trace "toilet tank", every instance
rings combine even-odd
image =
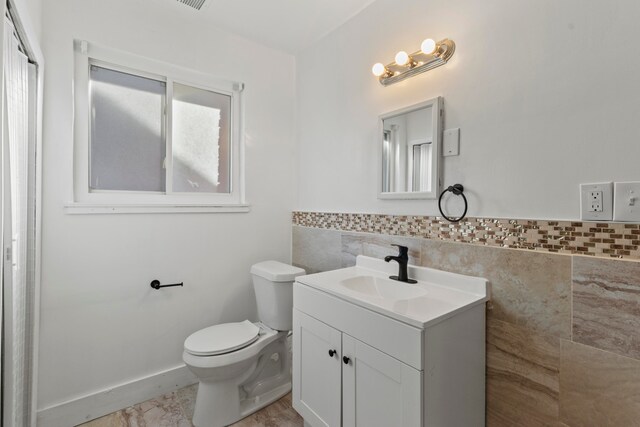
[[[293,283],[297,277],[305,274],[305,270],[294,266],[276,261],[264,261],[251,266],[251,271],[256,298],[259,320],[269,327],[276,330],[283,331],[287,331],[292,330],[293,288]]]

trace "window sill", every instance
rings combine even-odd
[[[77,202],[72,202],[64,205],[64,210],[66,214],[136,214],[163,213],[167,214],[184,213],[245,213],[250,211],[250,205],[246,204],[232,204],[226,205],[204,204],[96,204]]]

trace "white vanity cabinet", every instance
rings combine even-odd
[[[296,355],[294,396],[295,408],[311,426],[387,426],[410,427],[421,425],[421,394],[422,372],[411,367],[360,341],[330,326],[296,310],[294,314],[294,339],[294,351]]]
[[[371,298],[324,284],[329,283],[354,283],[347,281],[353,277],[363,277],[381,289],[380,280],[387,280],[384,270],[379,276],[383,279],[370,279],[376,274],[368,269],[367,260],[359,258],[359,266],[301,277],[294,285],[293,338],[293,406],[309,426],[316,427],[479,427],[485,424],[485,308],[486,294],[460,300],[462,305],[452,305],[447,292],[429,288],[427,292],[409,298],[393,300],[393,288]],[[427,318],[419,315],[422,309],[430,309],[434,314]],[[358,293],[367,287],[358,285]],[[450,295],[460,297],[455,289]],[[414,295],[402,290],[404,296]]]
[[[296,364],[293,368],[296,379],[296,384],[293,388],[295,405],[296,410],[302,415],[306,422],[316,426],[336,426],[341,425],[341,406],[342,362],[340,356],[342,352],[341,332],[309,316],[294,310],[293,350],[296,360]]]

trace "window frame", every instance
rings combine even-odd
[[[66,213],[141,213],[192,212],[248,212],[250,206],[245,202],[244,167],[243,94],[244,84],[216,78],[207,74],[136,55],[98,46],[83,40],[74,40],[74,76],[73,80],[74,98],[73,201],[65,204]],[[92,65],[151,79],[165,82],[164,134],[166,151],[165,192],[143,191],[91,190],[90,185],[91,110],[90,87],[90,69]],[[230,153],[230,193],[173,192],[172,118],[173,82],[230,96],[231,106],[229,117]]]

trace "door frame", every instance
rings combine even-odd
[[[32,427],[36,427],[37,415],[37,400],[40,304],[41,272],[42,209],[42,145],[44,68],[45,62],[40,42],[39,35],[25,0],[7,0],[0,5],[3,17],[7,12],[7,5],[11,14],[15,28],[30,60],[36,65],[35,114],[31,129],[33,133],[35,149],[35,209],[34,222],[35,232],[34,265],[35,269],[32,308],[32,318],[28,319],[31,326],[32,339],[30,344],[32,349],[32,360],[29,368],[31,381],[30,386],[30,397],[29,420]],[[0,46],[4,46],[4,18],[0,30]],[[0,113],[4,118],[5,108],[4,103],[0,101]],[[0,70],[4,70],[4,55],[0,55]],[[3,84],[0,84],[0,99],[4,99],[4,93]],[[4,214],[6,210],[2,199],[3,209],[2,222],[7,220]],[[6,340],[3,324],[2,329],[2,342]],[[3,260],[6,260],[5,247],[3,244]],[[6,233],[4,222],[1,227]],[[2,308],[6,302],[2,301]],[[3,164],[3,177],[5,172]]]

